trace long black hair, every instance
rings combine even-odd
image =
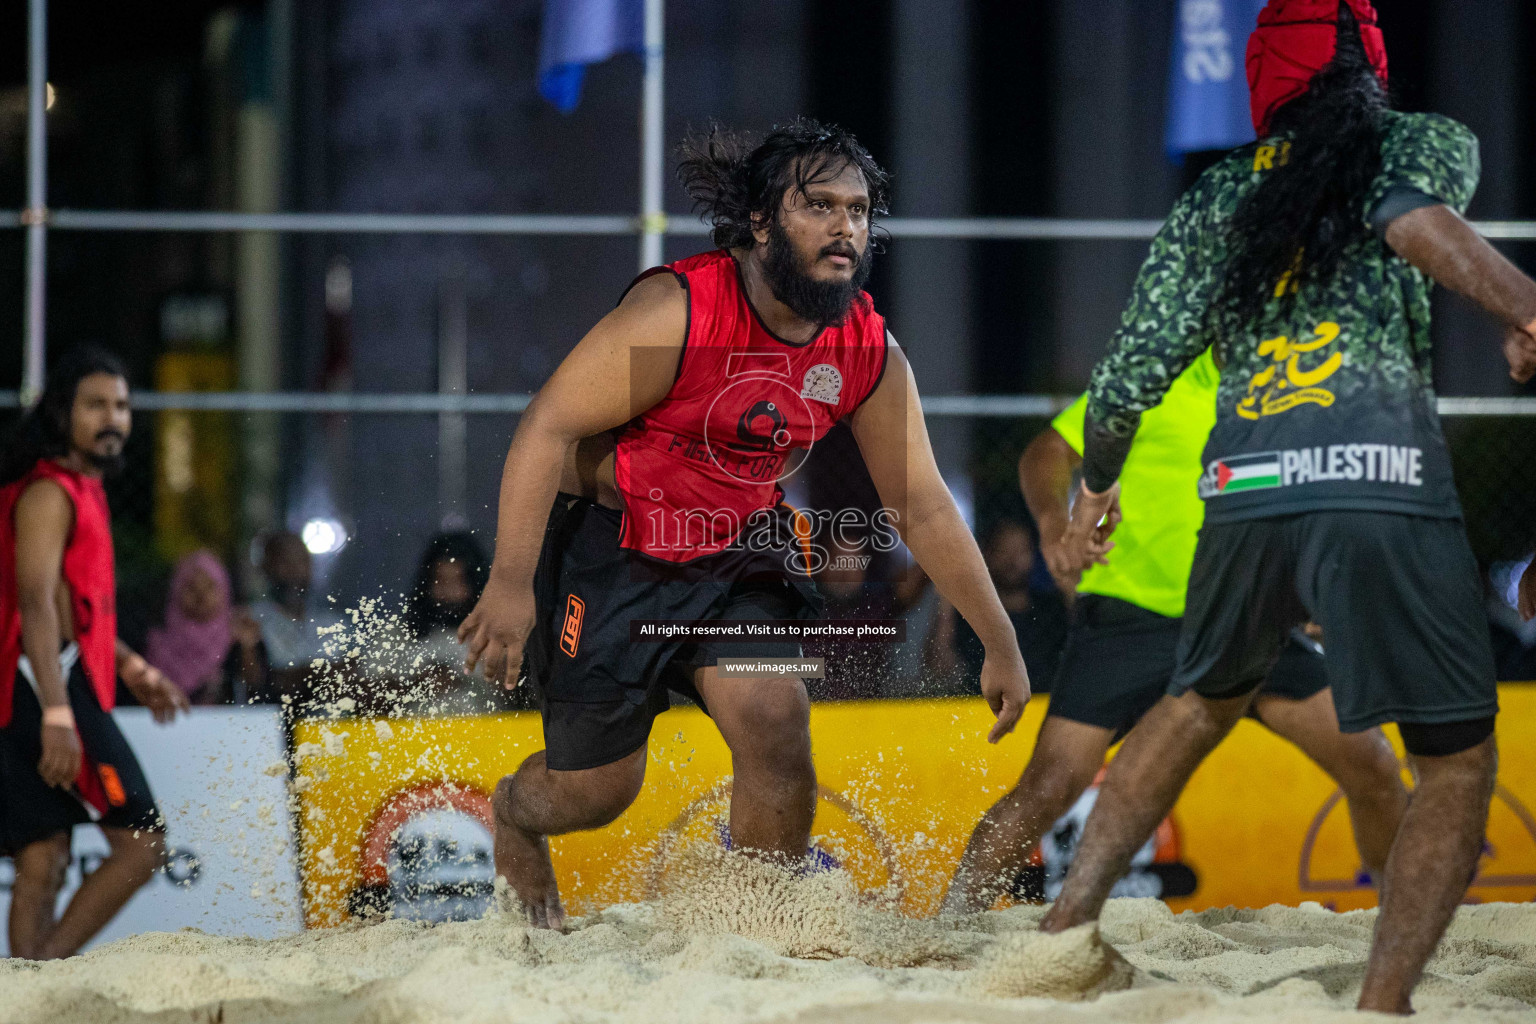
[[[62,457],[69,453],[72,410],[80,381],[96,373],[127,378],[127,370],[122,360],[110,351],[94,345],[84,345],[69,350],[54,362],[47,375],[45,388],[38,402],[22,416],[0,457],[0,486],[14,482],[27,474],[41,459]]]
[[[1335,56],[1312,79],[1307,92],[1281,106],[1271,120],[1271,134],[1282,138],[1281,153],[1258,186],[1240,202],[1228,226],[1231,241],[1220,303],[1247,322],[1257,318],[1286,274],[1297,289],[1310,282],[1327,281],[1334,275],[1345,251],[1365,236],[1364,207],[1367,192],[1380,170],[1383,115],[1388,108],[1387,92],[1365,53],[1356,19],[1346,4],[1340,2]],[[1283,298],[1288,305],[1296,289],[1286,288]]]
[[[835,177],[850,165],[860,170],[870,195],[869,221],[873,230],[876,218],[887,213],[889,177],[853,135],[840,128],[803,117],[774,128],[759,141],[747,134],[713,126],[707,132],[688,135],[679,148],[678,179],[693,202],[694,210],[706,216],[713,226],[713,242],[723,248],[750,248],[753,244],[754,215],[766,222],[776,217],[787,192],[804,190]]]

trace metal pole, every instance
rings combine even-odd
[[[624,236],[640,233],[640,219],[632,215],[541,215],[338,213],[249,213],[218,211],[138,211],[49,209],[46,221],[49,231],[177,232],[242,232],[259,231],[337,234],[394,234]],[[881,226],[898,238],[981,239],[994,240],[1133,241],[1153,238],[1163,222],[1151,219],[928,217],[895,217],[882,219]],[[1490,240],[1536,241],[1536,220],[1470,221],[1473,228]],[[710,226],[692,217],[664,221],[664,234],[679,237],[704,237],[710,233]],[[0,208],[0,232],[26,224],[26,211]]]
[[[490,393],[214,392],[167,392],[141,391],[134,393],[134,409],[148,411],[175,410],[247,413],[270,412],[331,415],[515,415],[524,412],[532,398],[528,394]],[[922,397],[923,413],[931,417],[1045,418],[1054,415],[1074,402],[1076,395],[1005,394],[989,395],[945,394]],[[1503,397],[1440,397],[1436,404],[1441,417],[1507,417],[1536,418],[1536,396]],[[14,409],[20,405],[18,392],[0,391],[0,409]]]
[[[662,196],[662,180],[665,160],[664,141],[664,92],[663,88],[665,0],[644,0],[644,78],[641,113],[641,225],[640,270],[644,270],[662,263],[662,244],[667,225]]]
[[[467,394],[468,331],[466,272],[462,266],[454,266],[440,279],[438,291],[438,395],[462,397]],[[467,488],[467,420],[463,412],[444,412],[439,414],[438,466],[439,470],[438,499],[441,525],[444,530],[463,529],[467,522],[465,503]]]
[[[41,396],[45,380],[46,210],[46,112],[47,101],[46,36],[46,0],[29,0],[29,48],[27,206],[22,218],[26,228],[26,263],[27,285],[25,324],[25,351],[21,394],[23,405],[30,406]]]

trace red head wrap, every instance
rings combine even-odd
[[[1307,91],[1312,77],[1334,57],[1337,40],[1337,25],[1340,0],[1270,0],[1258,16],[1258,26],[1249,39],[1246,52],[1246,70],[1250,88],[1252,121],[1260,138],[1268,134],[1271,117],[1280,106]],[[1387,80],[1387,59],[1382,32],[1376,24],[1376,13],[1369,0],[1345,0],[1358,23],[1364,51],[1384,86]]]

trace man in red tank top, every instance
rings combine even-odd
[[[53,367],[42,399],[24,418],[0,465],[0,852],[13,856],[15,869],[8,934],[10,955],[41,959],[71,956],[105,924],[161,864],[165,826],[137,760],[111,716],[117,677],[163,722],[188,705],[183,692],[116,638],[114,558],[103,478],[120,465],[130,421],[127,381],[121,363],[105,350],[83,349],[68,353]],[[84,881],[61,917],[55,918],[56,899],[70,858],[72,826],[89,822],[100,825],[112,852]]]
[[[717,250],[642,275],[613,310],[581,340],[530,404],[513,437],[503,476],[495,558],[489,585],[459,633],[469,646],[468,663],[514,687],[523,663],[540,700],[546,744],[496,787],[496,865],[534,924],[558,929],[564,921],[546,837],[605,825],[629,807],[643,782],[650,724],[677,690],[705,706],[732,752],[731,846],[798,865],[806,856],[816,799],[806,688],[801,678],[731,678],[715,665],[719,657],[798,657],[799,645],[782,640],[730,643],[658,639],[637,633],[641,620],[717,621],[746,633],[744,622],[816,618],[821,602],[809,575],[822,555],[812,524],[783,505],[780,483],[793,452],[809,448],[837,422],[847,420],[885,507],[869,533],[902,542],[984,641],[981,689],[998,718],[988,738],[993,743],[1013,728],[1028,697],[1028,680],[1012,626],[993,589],[979,551],[934,463],[911,370],[862,288],[871,264],[871,221],[883,211],[887,176],[849,134],[802,119],[769,133],[758,145],[720,129],[685,143],[679,178],[713,225]]]

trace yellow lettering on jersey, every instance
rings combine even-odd
[[[1337,322],[1325,321],[1316,325],[1313,340],[1292,342],[1286,335],[1265,340],[1258,345],[1258,355],[1270,357],[1274,362],[1251,377],[1247,393],[1236,405],[1238,416],[1251,420],[1284,412],[1303,404],[1316,404],[1326,407],[1334,403],[1335,397],[1331,391],[1317,386],[1337,371],[1343,363],[1343,353],[1335,351],[1314,367],[1303,369],[1300,356],[1325,348],[1337,340],[1341,330]],[[1284,366],[1284,376],[1277,379],[1277,371]]]
[[[1275,146],[1261,145],[1256,150],[1254,155],[1253,170],[1255,172],[1272,169],[1276,150]]]

